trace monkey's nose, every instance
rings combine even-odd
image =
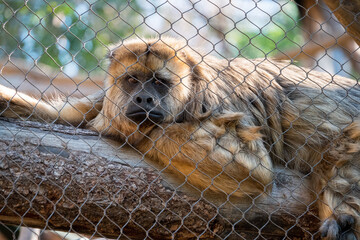
[[[140,104],[144,103],[142,104],[147,104],[145,103],[149,104],[153,102],[153,98],[148,96],[137,96],[136,99],[136,103]]]

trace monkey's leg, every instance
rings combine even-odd
[[[323,192],[319,210],[320,216],[323,220],[323,223],[320,229],[322,236],[328,239],[359,239],[360,203],[360,191],[359,187],[360,179],[360,169],[349,162],[347,164],[338,168],[334,169],[334,173],[333,178],[329,180],[325,187]]]
[[[85,123],[95,117],[102,106],[102,101],[104,97],[104,91],[100,91],[92,95],[82,98],[68,98],[60,97],[47,101],[36,99],[32,97],[1,85],[0,86],[0,116],[8,117],[12,118],[31,119],[39,120],[49,122],[57,122],[77,125]]]
[[[356,122],[344,130],[344,136],[331,147],[325,159],[326,163],[322,165],[323,170],[322,175],[324,177],[322,183],[323,189],[319,209],[320,216],[323,221],[321,229],[322,236],[328,239],[360,239],[360,128]],[[327,167],[329,171],[324,171]]]

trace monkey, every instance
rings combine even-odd
[[[104,90],[83,98],[36,99],[3,86],[0,87],[0,116],[69,124],[88,127],[104,135],[112,136],[132,146],[153,162],[169,170],[201,192],[209,191],[236,197],[255,196],[270,191],[274,180],[274,166],[278,165],[299,171],[310,176],[318,200],[319,216],[322,221],[320,232],[325,239],[358,239],[360,235],[360,192],[359,188],[360,174],[360,123],[359,119],[360,101],[360,86],[355,80],[302,68],[287,61],[277,61],[269,58],[258,59],[235,58],[230,60],[204,54],[200,50],[189,47],[186,42],[169,37],[143,39],[139,38],[127,40],[112,47],[108,55],[109,61],[108,76],[104,82]]]

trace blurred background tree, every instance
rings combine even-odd
[[[225,5],[218,0],[218,5],[207,1],[131,1],[121,0],[99,1],[81,1],[77,0],[55,1],[34,0],[30,1],[16,0],[1,0],[0,5],[0,58],[19,58],[38,63],[43,63],[62,70],[70,76],[75,76],[79,71],[90,72],[103,67],[102,62],[110,45],[127,38],[135,36],[146,36],[171,35],[188,40],[191,45],[200,45],[226,58],[239,56],[252,58],[257,57],[274,56],[280,50],[290,49],[294,45],[299,45],[302,41],[297,23],[299,16],[296,5],[289,1],[280,1],[276,3],[272,1],[266,1],[258,4],[252,1],[240,1]]]
[[[124,0],[100,1],[95,1],[91,2],[75,0],[65,1],[52,1],[34,0],[30,1],[16,0],[0,1],[0,20],[2,27],[0,30],[0,58],[22,58],[30,61],[47,64],[53,67],[60,68],[72,76],[76,75],[78,70],[89,72],[96,69],[106,53],[108,45],[117,41],[121,38],[129,36],[140,23],[139,13],[140,9],[136,1],[129,3]]]
[[[62,89],[53,82],[61,75],[74,81],[74,88],[79,88],[79,84],[94,75],[106,75],[107,62],[105,56],[111,45],[133,37],[159,37],[168,35],[183,39],[192,47],[200,47],[204,54],[210,54],[229,59],[239,57],[251,58],[266,57],[274,57],[280,59],[295,60],[300,65],[335,74],[340,74],[349,77],[356,77],[359,70],[359,48],[347,35],[345,31],[332,15],[326,6],[319,1],[311,0],[263,0],[259,1],[249,0],[224,1],[220,0],[155,0],[151,1],[129,0],[67,0],[63,1],[51,0],[0,0],[0,60],[2,67],[0,82],[18,88],[27,83],[17,82],[6,75],[6,70],[14,66],[21,70],[26,79],[30,81],[29,73],[36,71],[44,72],[53,87]],[[53,74],[49,74],[41,64],[51,66]],[[45,91],[46,84],[42,89],[37,82],[34,86],[40,92]],[[93,80],[98,86],[102,80]],[[76,80],[82,73],[85,77]],[[36,82],[40,77],[33,77]]]

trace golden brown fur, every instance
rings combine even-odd
[[[346,228],[354,227],[355,232],[360,231],[359,222],[360,201],[359,196],[360,164],[360,126],[358,118],[360,107],[360,88],[356,81],[323,73],[315,72],[292,65],[287,62],[278,62],[267,59],[250,60],[246,59],[221,60],[210,56],[203,57],[200,53],[186,46],[185,42],[167,38],[162,40],[154,39],[127,41],[113,49],[110,55],[109,77],[105,83],[105,98],[102,93],[79,100],[73,100],[66,104],[61,101],[51,103],[39,102],[33,99],[27,100],[15,93],[5,94],[4,89],[0,89],[0,98],[11,101],[10,108],[2,101],[3,116],[14,116],[14,111],[23,116],[31,115],[49,121],[69,122],[76,125],[92,120],[87,124],[102,133],[118,137],[135,147],[150,159],[163,165],[201,191],[209,190],[238,196],[258,194],[271,189],[273,178],[273,164],[279,164],[312,175],[315,193],[319,196],[320,217],[324,222],[321,232],[330,239],[340,239],[341,233],[350,238],[356,236]],[[143,87],[148,79],[158,73],[170,83],[167,94],[154,103],[163,108],[159,111],[166,113],[161,122],[140,123],[129,119],[126,112],[129,104],[133,104],[136,93],[124,91],[124,84],[130,76],[136,75]]]

